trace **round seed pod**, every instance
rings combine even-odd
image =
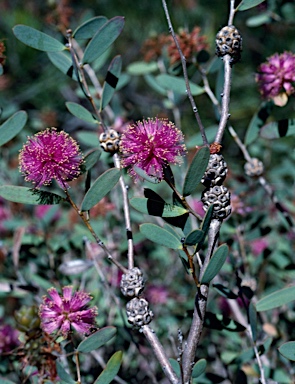
[[[120,136],[118,132],[113,129],[111,129],[106,132],[101,133],[99,137],[100,145],[103,150],[110,153],[114,153],[118,151],[119,149]]]
[[[240,33],[236,27],[232,25],[228,25],[230,26],[226,26],[219,31],[216,36],[216,55],[220,57],[227,55],[227,54],[231,56],[231,64],[233,64],[240,60],[242,48],[242,38]]]
[[[264,170],[264,166],[262,162],[258,159],[256,158],[252,158],[250,162],[245,163],[244,169],[247,176],[252,177],[256,177],[261,176]]]
[[[229,216],[231,212],[230,193],[226,187],[217,185],[207,189],[203,191],[201,199],[203,203],[203,208],[206,212],[210,205],[213,205],[213,213],[212,217],[217,219],[222,220]]]
[[[221,185],[225,179],[228,171],[227,164],[224,160],[223,156],[220,154],[211,154],[210,156],[208,165],[203,177],[201,181],[206,188],[216,185]]]
[[[129,323],[136,327],[140,327],[148,324],[152,321],[153,317],[153,312],[149,310],[149,305],[146,299],[136,297],[127,303],[126,308],[127,318]]]
[[[128,273],[122,275],[122,277],[120,285],[121,291],[124,296],[132,297],[140,295],[144,288],[145,284],[142,271],[139,268],[135,267],[131,269],[126,272]]]

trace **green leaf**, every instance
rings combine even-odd
[[[43,205],[43,204],[40,198],[40,194],[34,193],[31,188],[9,185],[2,185],[4,186],[0,186],[0,196],[9,201],[15,202],[17,203],[37,205]],[[45,191],[47,195],[48,194],[58,197],[56,198],[58,199],[53,199],[52,205],[53,204],[58,204],[60,200],[61,197],[52,193]],[[41,193],[44,191],[40,191]]]
[[[207,211],[203,219],[201,226],[201,229],[206,235],[208,231],[210,226],[213,210],[213,205],[211,205],[207,210]]]
[[[77,81],[77,77],[73,67],[73,65],[71,57],[69,53],[64,51],[62,52],[47,52],[47,54],[49,58],[53,65],[61,71],[61,72],[70,77],[74,80]]]
[[[269,295],[268,295],[261,299],[256,303],[256,307],[257,311],[263,311],[279,307],[294,300],[295,300],[295,285],[274,292]]]
[[[174,92],[179,94],[186,95],[187,94],[185,80],[182,78],[177,77],[166,74],[161,74],[156,77],[156,79],[159,85],[168,90],[172,90]],[[205,92],[203,88],[191,82],[189,82],[191,90],[191,92],[193,96],[197,96],[202,94]]]
[[[124,17],[116,16],[103,25],[97,32],[87,46],[84,52],[84,55],[82,61],[83,64],[90,63],[97,59],[100,55],[106,51],[117,38],[120,34],[123,29],[124,25]]]
[[[154,176],[150,176],[142,169],[136,166],[133,166],[133,170],[142,178],[147,181],[152,183],[153,184],[158,184],[160,181],[158,177]]]
[[[83,353],[87,353],[97,349],[104,345],[108,342],[116,335],[117,331],[116,327],[111,326],[107,326],[107,327],[102,328],[89,336],[80,343],[77,348],[78,351]]]
[[[99,136],[97,132],[83,131],[79,131],[81,132],[77,132],[77,136],[79,141],[79,143],[83,143],[85,145],[93,148],[94,147],[98,147],[100,143],[99,142]]]
[[[249,317],[252,334],[252,338],[255,343],[257,339],[257,314],[256,309],[252,302],[251,301],[248,309],[249,313]]]
[[[197,378],[198,377],[205,372],[207,364],[206,360],[205,359],[201,359],[197,361],[193,368],[192,375],[193,378]]]
[[[50,36],[31,27],[24,25],[17,25],[13,28],[13,32],[17,39],[18,39],[25,44],[33,48],[43,51],[51,52],[54,51],[61,51],[67,48],[60,42],[54,38]]]
[[[264,24],[268,24],[272,21],[271,14],[270,16],[269,12],[265,12],[265,13],[253,16],[247,19],[246,24],[249,27],[256,27],[260,26]]]
[[[94,384],[107,384],[111,383],[119,371],[122,362],[122,358],[123,354],[122,351],[119,351],[114,354],[113,355],[108,362],[106,367],[103,371],[95,381]]]
[[[155,77],[151,75],[147,74],[148,75],[144,75],[144,78],[148,85],[154,90],[161,95],[167,96],[167,90],[159,85]]]
[[[262,127],[260,131],[260,135],[264,138],[269,139],[275,139],[284,137],[293,136],[295,133],[295,119],[283,119],[276,122],[272,122],[267,124]]]
[[[97,162],[99,159],[102,153],[103,152],[99,149],[95,149],[86,155],[84,159],[84,166],[86,171],[90,170]]]
[[[184,244],[187,245],[195,245],[203,240],[205,236],[205,234],[202,230],[196,229],[198,230],[194,230],[187,235],[184,241]]]
[[[222,330],[226,330],[232,332],[241,332],[245,330],[246,328],[242,325],[236,321],[233,320],[221,314],[217,314],[210,312],[206,312],[204,326],[211,329]]]
[[[101,99],[101,104],[100,109],[101,111],[108,105],[111,100],[116,89],[117,84],[119,80],[120,74],[121,74],[122,60],[120,55],[117,55],[112,61],[109,66],[103,87]]]
[[[188,196],[193,193],[200,182],[208,165],[210,154],[209,147],[201,147],[196,153],[191,163],[186,175],[183,188],[183,196]]]
[[[217,248],[210,260],[208,265],[201,279],[201,284],[209,284],[211,280],[215,277],[222,267],[227,257],[228,253],[228,245],[224,244]]]
[[[180,240],[175,236],[173,235],[168,231],[157,225],[148,223],[140,225],[140,232],[144,235],[150,240],[158,244],[163,245],[169,248],[176,249],[182,249],[182,244]]]
[[[76,382],[76,381],[72,379],[72,378],[66,371],[60,363],[59,361],[56,361],[56,366],[58,377],[64,382],[68,384],[75,384]]]
[[[242,2],[238,5],[237,10],[240,11],[244,11],[254,7],[260,4],[266,0],[242,0]]]
[[[121,174],[119,169],[115,168],[111,168],[98,177],[93,184],[86,194],[82,202],[81,211],[85,211],[89,210],[96,204],[116,185],[119,180]]]
[[[169,358],[169,361],[171,365],[173,370],[179,379],[181,375],[181,373],[180,366],[178,362],[176,362],[178,361],[172,358]]]
[[[260,110],[256,113],[254,114],[247,129],[245,137],[245,144],[246,146],[254,142],[257,138],[258,137],[260,128],[262,127],[269,115],[270,111],[270,107],[269,103],[263,103],[261,106]]]
[[[158,70],[158,66],[156,62],[149,62],[149,63],[142,61],[137,61],[139,62],[134,62],[127,66],[127,73],[128,73],[132,75],[144,75],[149,74]]]
[[[88,123],[97,124],[99,123],[93,116],[90,111],[89,111],[81,105],[73,102],[66,102],[66,106],[70,113],[82,120],[88,122]]]
[[[157,201],[149,198],[132,198],[130,201],[131,206],[140,212],[160,217],[175,217],[180,216],[188,212],[185,208],[174,205],[168,204],[164,202]]]
[[[78,27],[76,29],[73,33],[73,37],[76,39],[91,39],[95,34],[108,20],[106,17],[102,16],[98,16],[88,20]]]
[[[295,361],[295,341],[291,341],[283,344],[278,348],[279,352],[285,357],[290,360]]]
[[[225,297],[229,299],[237,299],[238,297],[238,295],[237,295],[230,290],[229,288],[217,283],[218,284],[213,284],[213,286],[218,292],[220,294]]]
[[[27,113],[24,111],[18,111],[9,118],[2,124],[0,126],[0,146],[4,145],[17,135],[23,128],[25,126],[27,119]]]

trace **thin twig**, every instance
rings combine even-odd
[[[183,74],[186,85],[186,89],[187,93],[189,99],[199,127],[203,142],[203,144],[208,146],[208,142],[203,124],[202,123],[198,110],[191,92],[188,76],[187,71],[186,63],[186,59],[181,49],[177,38],[173,28],[168,9],[167,5],[165,0],[162,0],[162,2],[164,10],[168,24],[169,31],[171,34],[176,45],[178,51],[180,55],[183,70]]]
[[[236,10],[234,7],[235,1],[236,0],[230,0],[230,10],[229,14],[228,25],[233,25],[233,21]]]

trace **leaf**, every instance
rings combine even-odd
[[[182,249],[182,244],[180,240],[175,236],[173,235],[168,231],[157,225],[153,224],[146,223],[141,225],[140,226],[140,232],[144,235],[150,240],[158,244],[163,245],[169,248],[176,249]]]
[[[93,184],[86,194],[82,202],[81,211],[88,211],[96,204],[116,185],[119,180],[121,174],[119,169],[115,168],[111,168],[98,177]]]
[[[60,363],[59,361],[56,361],[56,366],[57,372],[59,379],[66,383],[71,384],[75,384],[76,382],[77,381],[73,380],[71,376],[66,371]]]
[[[246,146],[250,144],[256,140],[258,136],[260,128],[261,128],[269,116],[270,114],[270,103],[263,103],[261,106],[260,110],[256,113],[254,114],[247,129],[247,131],[245,137],[245,144]]]
[[[121,56],[117,55],[112,61],[109,66],[103,87],[101,98],[101,102],[100,109],[101,111],[108,105],[111,100],[116,89],[117,84],[121,73],[122,61]]]
[[[90,170],[97,162],[99,159],[102,153],[103,152],[99,149],[95,149],[86,155],[84,159],[84,166],[86,171]]]
[[[174,205],[168,204],[164,202],[160,202],[149,198],[132,198],[130,201],[131,206],[140,212],[160,217],[175,217],[180,216],[188,212],[185,208]]]
[[[95,381],[94,384],[107,384],[111,383],[119,371],[122,362],[122,358],[123,354],[122,351],[117,351],[117,352],[113,354],[111,358],[109,360],[106,367],[103,371]]]
[[[137,61],[139,62],[134,62],[128,65],[127,69],[127,73],[131,74],[132,75],[144,75],[149,74],[158,70],[158,66],[156,62],[151,62]]]
[[[37,205],[41,205],[45,204],[40,200],[40,194],[35,193],[32,189],[25,187],[9,185],[2,185],[4,186],[0,186],[0,196],[9,201],[15,202],[17,203]],[[61,198],[61,197],[52,193],[45,191],[40,191],[50,195],[57,196],[57,198],[53,200],[52,204],[58,204]]]
[[[180,378],[181,374],[179,362],[178,364],[177,360],[173,359],[174,358],[169,358],[169,361],[171,365],[173,370],[179,379]]]
[[[151,182],[153,184],[158,184],[160,182],[159,178],[154,176],[150,176],[142,169],[136,166],[133,166],[133,170],[142,178],[147,181]]]
[[[87,123],[97,124],[99,123],[88,110],[81,105],[73,102],[66,102],[66,106],[70,113],[75,116],[84,121],[89,122]]]
[[[53,65],[61,71],[61,72],[70,77],[74,80],[77,81],[77,77],[75,71],[74,72],[72,60],[70,54],[67,52],[62,52],[58,51],[60,52],[47,52],[47,54],[49,58]]]
[[[295,133],[295,119],[283,119],[276,122],[272,122],[267,124],[262,127],[260,131],[260,135],[264,138],[269,139],[275,139],[284,137],[293,136]]]
[[[203,240],[205,236],[205,234],[202,230],[196,229],[198,230],[194,230],[187,235],[184,241],[184,244],[187,245],[195,245]]]
[[[166,74],[161,74],[156,77],[156,79],[159,85],[168,90],[172,90],[174,92],[179,94],[186,95],[187,93],[186,88],[186,84],[184,79]],[[191,82],[189,82],[192,95],[195,96],[201,95],[205,92],[203,88]]]
[[[257,339],[257,314],[256,309],[252,302],[250,302],[248,309],[249,313],[249,317],[252,334],[252,338],[254,342],[255,343]]]
[[[17,135],[23,128],[25,126],[27,119],[27,113],[24,111],[19,111],[15,113],[2,124],[0,126],[0,146],[4,145]]]
[[[295,300],[295,285],[274,292],[270,294],[259,300],[256,304],[256,310],[260,312],[261,311],[263,311],[279,307],[292,301]]]
[[[207,211],[203,219],[201,226],[201,229],[206,235],[208,231],[210,226],[213,210],[213,205],[211,205],[207,210]]]
[[[193,368],[192,373],[192,377],[195,378],[199,377],[199,376],[205,372],[207,364],[207,361],[205,359],[201,359],[197,361]]]
[[[85,50],[83,55],[82,64],[90,63],[97,59],[100,55],[106,51],[117,38],[123,30],[124,24],[124,17],[116,16],[103,25],[97,32],[90,41]]]
[[[220,294],[225,297],[229,299],[237,299],[238,297],[238,295],[237,295],[228,288],[224,286],[221,284],[213,284],[213,286],[218,292]]]
[[[291,341],[283,344],[278,348],[279,352],[285,357],[290,360],[295,361],[295,341]]]
[[[254,7],[260,4],[266,0],[242,0],[242,2],[238,5],[237,10],[240,11],[244,11]]]
[[[210,260],[208,265],[204,272],[204,273],[201,279],[201,284],[209,284],[211,280],[215,277],[222,267],[227,257],[228,253],[228,245],[224,244],[217,248]]]
[[[107,326],[107,327],[102,328],[89,336],[80,343],[77,348],[78,351],[83,353],[87,353],[97,349],[104,345],[108,342],[116,335],[117,331],[116,327],[111,326]]]
[[[190,165],[184,180],[183,192],[183,196],[188,196],[193,193],[199,184],[205,172],[209,162],[210,152],[208,147],[201,147],[196,153]]]
[[[271,14],[270,16],[269,12],[266,12],[261,14],[253,16],[247,19],[246,24],[249,27],[256,27],[260,26],[264,24],[268,24],[272,21]]]
[[[62,51],[66,49],[65,45],[60,42],[54,38],[50,36],[31,27],[24,25],[17,25],[13,28],[13,32],[17,39],[18,39],[25,44],[33,48],[43,51],[51,52],[54,51]]]
[[[78,27],[76,29],[73,33],[73,37],[76,39],[91,39],[95,34],[108,20],[106,17],[102,16],[98,16],[88,20]]]
[[[245,330],[246,328],[242,325],[236,321],[233,320],[221,314],[217,314],[210,312],[206,312],[204,326],[211,329],[221,330],[225,330],[233,332],[241,332]]]

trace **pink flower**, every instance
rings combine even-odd
[[[150,285],[147,290],[146,292],[146,296],[149,302],[153,304],[163,304],[167,303],[168,298],[169,294],[167,289],[165,286],[161,285]]]
[[[256,75],[256,80],[260,89],[260,92],[265,99],[274,99],[275,104],[283,106],[287,101],[289,96],[295,92],[294,83],[295,85],[295,54],[289,52],[285,52],[281,54],[276,53],[267,59],[266,63],[261,64]],[[283,105],[283,99],[285,102]],[[281,99],[281,102],[278,100]]]
[[[19,332],[8,324],[0,324],[0,355],[3,353],[11,351],[13,349],[20,344],[18,338]]]
[[[263,252],[268,246],[269,244],[267,240],[263,238],[257,238],[259,239],[252,240],[250,244],[251,250],[254,255],[257,256]]]
[[[163,179],[163,168],[169,164],[177,164],[181,163],[181,158],[185,153],[185,146],[183,143],[183,135],[180,130],[176,128],[174,124],[165,119],[149,119],[142,122],[139,121],[135,124],[128,126],[122,135],[120,145],[120,150],[122,154],[122,158],[121,163],[123,168],[130,166],[129,173],[137,182],[139,177],[133,168],[135,166],[143,170],[147,175],[155,177],[159,179],[159,181]]]
[[[54,128],[49,128],[29,138],[28,141],[20,152],[19,158],[20,164],[20,170],[25,177],[25,180],[35,184],[35,188],[39,188],[43,185],[48,185],[55,178],[60,187],[64,189],[68,188],[67,182],[79,176],[80,172],[80,167],[83,160],[77,142],[73,139],[64,131],[59,132]]]
[[[55,288],[50,288],[48,292],[52,299],[52,300],[46,296],[43,297],[43,304],[40,305],[39,309],[39,313],[41,320],[41,327],[45,332],[50,334],[59,329],[65,338],[68,334],[71,326],[79,333],[87,333],[95,323],[95,317],[97,314],[97,307],[89,308],[87,304],[92,299],[89,293],[78,291],[72,296],[73,286],[67,286],[62,288],[63,296],[60,296]]]

